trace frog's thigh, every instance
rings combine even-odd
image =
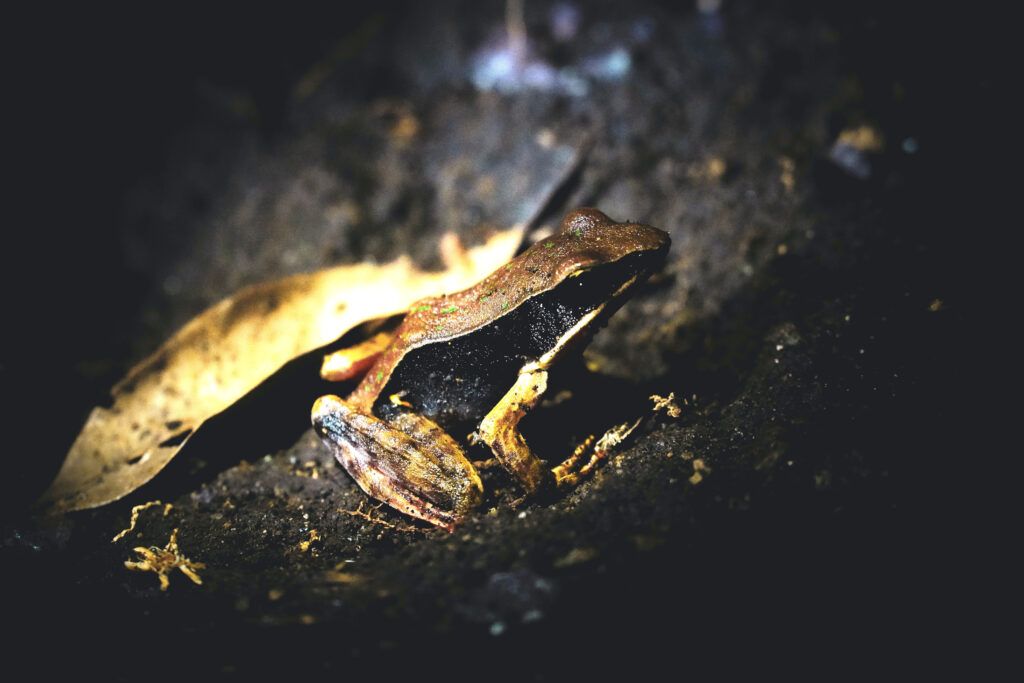
[[[543,462],[534,455],[518,430],[518,424],[528,411],[535,406],[547,387],[547,371],[538,369],[520,374],[515,384],[494,407],[481,422],[478,431],[481,440],[489,446],[506,469],[518,479],[527,491],[533,493],[551,479],[552,475]]]
[[[391,424],[362,411],[338,397],[328,395],[317,400],[313,408],[313,423],[338,460],[365,492],[401,511],[450,530],[482,500],[483,488],[478,474],[456,441],[425,418],[408,417]]]

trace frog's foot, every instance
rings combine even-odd
[[[595,436],[591,435],[575,449],[574,453],[552,470],[558,488],[568,488],[576,485],[594,469],[600,461],[606,457],[607,452],[593,447],[595,440]],[[592,450],[590,457],[586,457],[587,453]]]
[[[336,396],[328,395],[317,399],[313,407],[312,418],[314,426],[342,465],[365,492],[400,511],[450,530],[481,502],[484,491],[479,476],[456,442],[429,420],[412,415],[391,424],[359,410]]]

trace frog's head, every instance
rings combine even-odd
[[[669,235],[658,229],[637,223],[618,223],[595,208],[580,208],[567,215],[558,232],[537,242],[517,258],[491,275],[472,290],[461,293],[488,300],[489,315],[478,320],[467,319],[466,329],[490,329],[507,349],[505,356],[535,358],[544,365],[571,348],[585,345],[597,327],[602,325],[649,275],[663,264],[670,244]]]
[[[548,244],[555,243],[559,267],[553,276],[559,281],[568,277],[576,277],[585,271],[628,258],[638,261],[638,270],[647,273],[660,266],[664,259],[670,243],[669,236],[663,231],[649,226],[636,223],[618,223],[596,208],[584,207],[570,212],[563,220],[560,230],[547,242],[538,243],[541,249],[551,249]]]
[[[520,274],[516,281],[532,283],[525,288],[531,291],[528,298],[552,299],[570,308],[577,308],[581,313],[607,303],[611,309],[618,308],[614,302],[623,300],[630,295],[634,285],[642,282],[664,262],[670,243],[669,236],[663,231],[643,224],[616,222],[597,209],[587,207],[574,210],[565,217],[558,232],[550,237],[535,244],[513,263]]]
[[[642,281],[663,263],[670,243],[669,237],[664,231],[642,224],[616,222],[597,209],[587,207],[573,210],[565,217],[559,230],[548,238],[538,241],[525,252],[481,283],[477,288],[499,293],[502,307],[509,311],[539,296],[561,300],[565,297],[579,301],[581,297],[590,301],[591,307],[620,295],[620,285]]]

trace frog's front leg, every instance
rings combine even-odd
[[[384,351],[393,339],[393,333],[389,331],[383,331],[375,334],[356,345],[335,351],[324,356],[320,373],[322,378],[329,381],[342,381],[361,378]]]
[[[537,493],[550,486],[570,487],[578,483],[585,474],[589,473],[600,458],[596,456],[581,467],[581,452],[572,455],[556,467],[550,468],[532,452],[519,431],[518,425],[527,412],[537,404],[547,387],[548,372],[536,365],[523,369],[514,385],[481,422],[478,431],[479,438],[488,445],[505,468],[520,481],[529,493]]]
[[[478,429],[479,438],[490,447],[498,459],[508,472],[517,478],[529,493],[535,493],[555,483],[553,474],[531,450],[518,430],[518,425],[527,412],[536,405],[547,387],[548,371],[538,368],[521,371],[513,386],[482,420]]]
[[[483,489],[480,477],[456,441],[430,420],[412,413],[404,414],[388,423],[333,395],[318,398],[313,407],[312,418],[314,426],[331,448],[337,459],[366,493],[405,513],[450,530],[482,501]]]

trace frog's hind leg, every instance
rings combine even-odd
[[[333,395],[318,398],[314,405],[312,418],[314,426],[342,465],[366,493],[405,513],[450,530],[483,500],[483,487],[478,474],[457,443],[430,420],[411,414],[386,422]]]

